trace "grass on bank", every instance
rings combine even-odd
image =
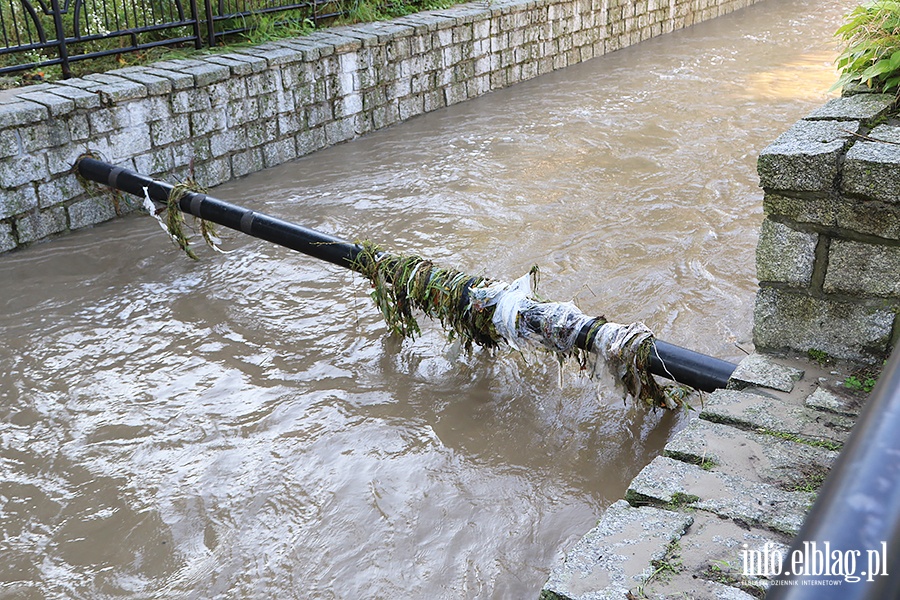
[[[308,35],[318,29],[307,11],[298,9],[278,13],[256,14],[241,20],[241,25],[248,27],[247,31],[218,38],[215,48],[195,49],[192,44],[179,46],[162,46],[136,51],[125,51],[107,56],[70,62],[71,76],[78,77],[93,73],[100,73],[124,67],[143,65],[164,60],[178,59],[230,52],[237,48],[252,46],[271,41]],[[469,0],[392,0],[386,3],[382,0],[350,0],[336,4],[341,16],[320,23],[319,29],[327,27],[385,20],[429,10],[444,9]],[[8,76],[0,76],[0,90],[60,79],[62,74],[60,65],[42,67]],[[10,54],[0,57],[0,66],[36,62],[56,55],[51,48],[45,55],[35,51],[24,54]],[[93,52],[114,49],[119,42],[115,38],[92,41],[84,50]],[[109,0],[114,4],[128,10],[125,0]],[[24,29],[19,34],[27,40],[27,33]]]

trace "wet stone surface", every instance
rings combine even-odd
[[[741,361],[732,375],[728,388],[735,389],[742,389],[751,385],[788,392],[792,391],[795,382],[799,381],[803,376],[803,371],[795,368],[779,364],[759,354],[754,354]]]
[[[880,118],[891,108],[896,99],[891,94],[857,94],[857,95],[832,99],[825,104],[808,115],[805,120],[859,120],[866,121]]]
[[[831,412],[850,417],[858,417],[860,408],[858,399],[849,399],[838,395],[825,389],[819,388],[805,400],[805,405],[816,410]]]
[[[799,121],[760,153],[758,161],[758,169],[762,187],[775,190],[822,191],[830,189],[838,173],[840,157],[850,142],[850,137],[860,129],[858,124],[841,121]]]
[[[609,507],[595,529],[590,532],[569,552],[564,565],[553,573],[546,587],[553,590],[557,598],[583,599],[622,598],[627,591],[649,579],[655,569],[646,560],[663,560],[671,544],[682,536],[693,521],[692,515],[649,507],[633,507],[626,501],[620,500]]]
[[[631,482],[625,500],[613,504],[596,527],[570,551],[562,565],[555,568],[545,586],[542,599],[658,598],[745,599],[763,597],[771,582],[765,577],[746,575],[744,552],[778,551],[784,553],[799,530],[859,410],[859,397],[827,388],[819,366],[752,354],[737,369],[742,390],[720,390],[707,397],[699,418],[692,421],[665,446],[664,455],[656,458]],[[643,533],[644,544],[628,543],[626,531]],[[783,392],[773,390],[775,386],[788,389]],[[636,557],[636,548],[645,553]]]

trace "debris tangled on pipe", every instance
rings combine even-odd
[[[652,332],[642,323],[621,325],[585,315],[575,304],[544,301],[536,296],[537,268],[509,284],[440,267],[420,257],[387,254],[370,242],[361,242],[362,250],[353,266],[373,284],[372,296],[391,332],[404,337],[413,337],[421,331],[412,310],[420,310],[427,316],[439,320],[451,339],[459,338],[468,351],[474,344],[492,349],[504,343],[516,350],[534,349],[552,353],[561,366],[572,358],[593,380],[609,372],[627,393],[653,407],[686,408],[690,389],[678,384],[664,386],[659,384],[650,371],[650,356],[654,349]],[[575,346],[579,333],[588,328],[583,350]]]
[[[186,181],[188,182],[176,184],[168,196],[165,206],[158,209],[155,203],[149,197],[148,188],[143,188],[144,192],[143,208],[156,219],[160,226],[169,236],[172,241],[189,257],[194,260],[199,260],[191,245],[190,237],[184,232],[185,220],[184,215],[179,208],[179,203],[182,197],[188,192],[206,193],[205,189],[192,180]],[[206,244],[217,252],[228,253],[220,248],[221,242],[216,233],[212,223],[203,219],[195,218],[202,238]],[[159,215],[165,212],[165,220]]]
[[[112,206],[116,215],[121,215],[125,212],[133,208],[132,203],[128,196],[124,194],[119,190],[111,187],[102,186],[83,177],[77,167],[79,161],[83,158],[90,158],[98,160],[106,160],[99,152],[88,149],[85,152],[78,156],[72,169],[73,174],[80,185],[90,197],[98,200],[102,197],[107,197],[111,200]]]

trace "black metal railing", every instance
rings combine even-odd
[[[274,0],[267,0],[263,2],[256,0],[205,0],[204,6],[206,23],[206,42],[213,47],[219,38],[242,33],[253,28],[253,18],[278,18],[278,13],[293,11],[293,21],[305,21],[311,26],[316,28],[323,24],[328,24],[338,17],[349,14],[348,3],[334,0],[311,0],[298,3],[292,2],[280,3]]]
[[[160,46],[191,46],[197,49],[216,45],[223,36],[246,32],[258,26],[262,19],[275,24],[288,19],[314,27],[332,22],[335,18],[348,13],[349,3],[338,0],[205,0],[200,6],[196,0],[0,0],[0,75],[59,65],[64,78],[71,76],[71,62],[140,51]]]

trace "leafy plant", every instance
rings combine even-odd
[[[340,21],[349,23],[374,21],[390,19],[428,10],[447,9],[462,0],[390,0],[386,2],[382,0],[346,0],[342,5],[344,16]]]
[[[844,387],[856,391],[861,391],[867,393],[871,392],[876,385],[882,369],[887,362],[885,359],[880,365],[876,364],[858,369],[844,380]]]
[[[700,468],[707,471],[711,471],[717,466],[717,462],[710,458],[704,458],[699,464]]]
[[[824,351],[810,348],[807,352],[809,359],[815,362],[821,366],[824,366],[830,363],[830,358],[828,354]]]
[[[856,8],[847,15],[844,25],[839,28],[835,34],[841,41],[844,47],[836,62],[841,75],[833,89],[856,83],[861,84],[880,91],[900,93],[900,2],[892,0],[877,0]]]
[[[856,375],[851,375],[846,378],[844,382],[844,386],[851,390],[869,392],[874,388],[877,382],[875,378],[870,377],[860,380]]]

